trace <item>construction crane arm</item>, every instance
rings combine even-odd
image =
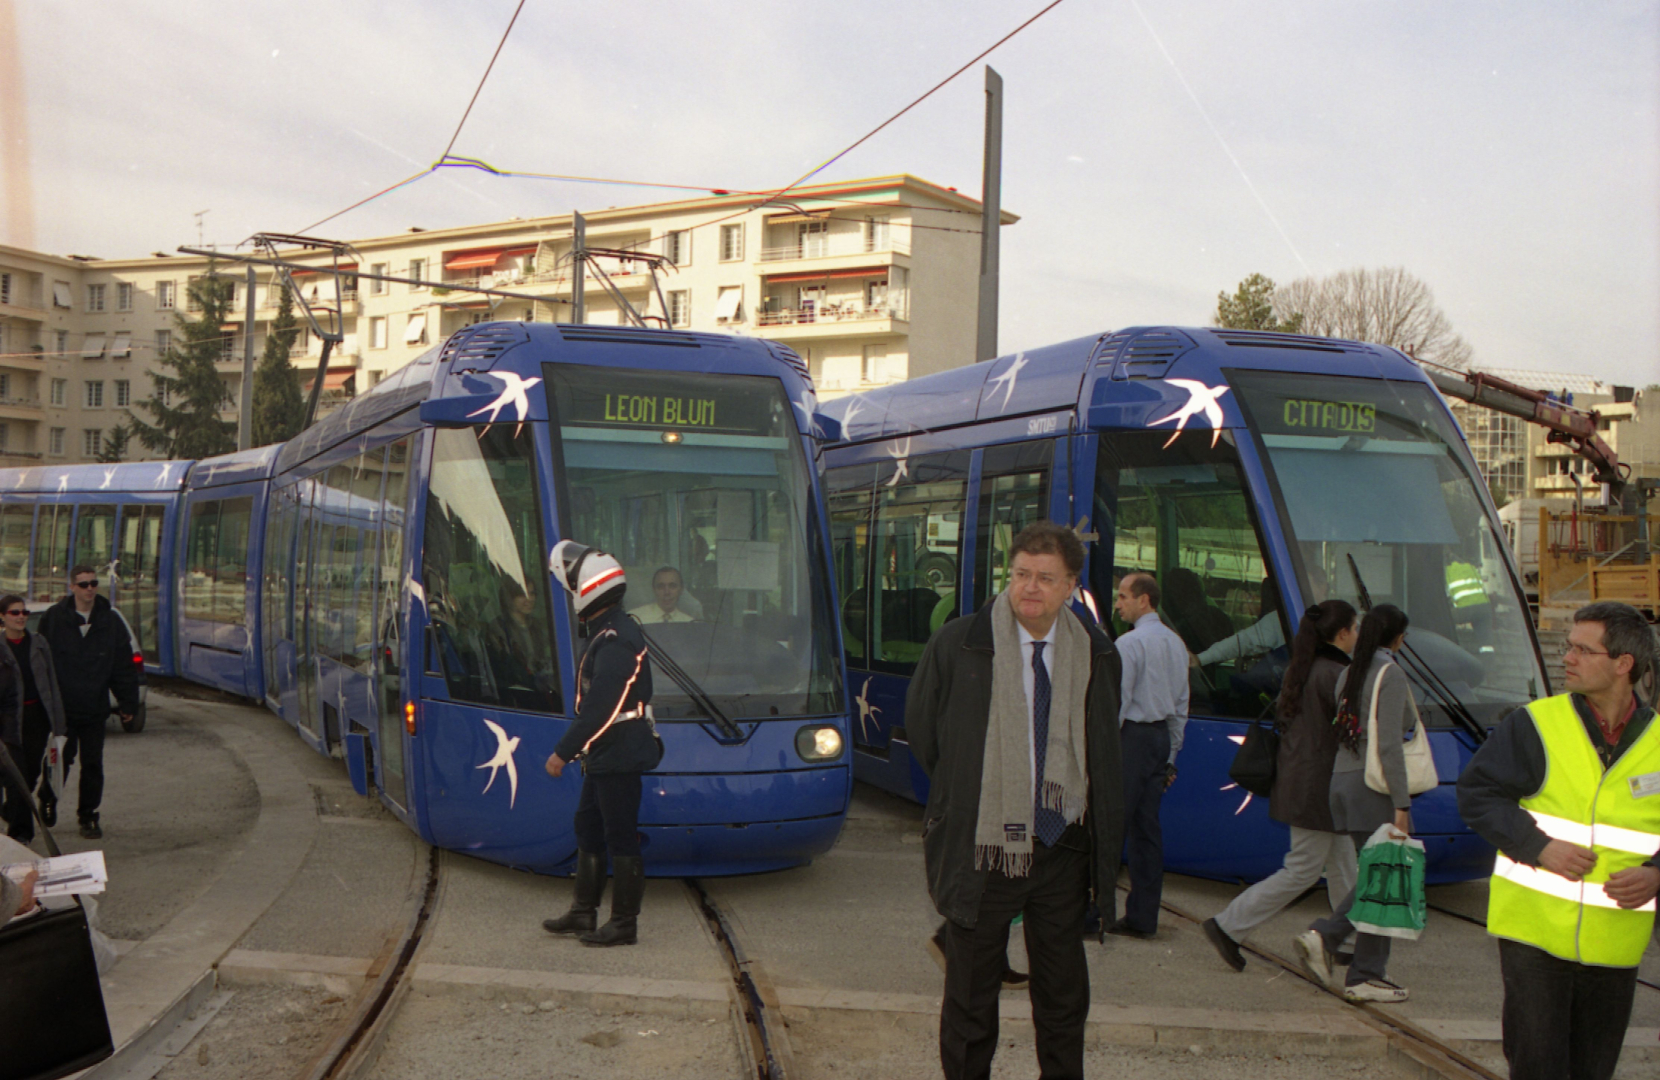
[[[1598,433],[1598,412],[1578,409],[1546,394],[1485,373],[1462,371],[1420,361],[1420,367],[1444,396],[1482,406],[1503,414],[1516,417],[1545,428],[1548,441],[1567,444],[1591,465],[1596,482],[1619,486],[1626,480],[1630,467],[1620,462],[1616,453]]]

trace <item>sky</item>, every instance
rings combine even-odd
[[[1065,0],[988,57],[1006,83],[1003,205],[1022,219],[1002,232],[1001,351],[1009,352],[1130,325],[1210,323],[1218,295],[1255,271],[1281,282],[1359,267],[1401,266],[1425,281],[1480,365],[1589,373],[1619,383],[1660,384],[1660,0],[1255,0]],[[427,166],[445,150],[518,0],[290,0],[274,5],[171,0],[0,0],[16,6],[38,250],[119,258],[196,243],[198,210],[204,239],[230,247],[256,231],[297,231]],[[842,0],[838,3],[528,0],[452,151],[509,169],[748,189],[779,188],[829,158],[1042,8],[1048,0]],[[317,228],[343,239],[668,200],[672,190],[504,178],[446,169]],[[979,196],[984,79],[977,65],[816,178],[835,181],[905,172]]]

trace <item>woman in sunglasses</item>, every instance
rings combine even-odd
[[[0,682],[9,681],[20,689],[19,708],[0,717],[0,733],[32,791],[40,777],[49,738],[68,734],[52,653],[45,639],[26,630],[27,612],[24,599],[16,595],[0,596],[0,623],[6,647],[0,649]],[[8,794],[4,811],[8,836],[27,844],[34,836],[33,820],[23,799]],[[48,781],[41,784],[40,807],[48,826],[56,823],[56,794]]]

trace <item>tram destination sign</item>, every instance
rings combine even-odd
[[[712,432],[769,435],[778,433],[783,388],[773,379],[745,376],[667,372],[552,364],[546,365],[554,410],[562,427],[600,427],[685,432]]]
[[[1321,400],[1309,398],[1284,398],[1278,413],[1265,425],[1282,433],[1303,434],[1326,433],[1359,434],[1374,434],[1376,427],[1376,406],[1370,402]]]

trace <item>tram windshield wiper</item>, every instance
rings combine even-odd
[[[1403,640],[1401,653],[1403,662],[1402,667],[1419,687],[1433,697],[1446,713],[1479,744],[1486,741],[1487,734],[1460,699],[1411,645]],[[1349,553],[1346,557],[1355,582],[1363,611],[1370,612],[1373,605],[1368,591],[1353,555]]]
[[[715,723],[724,737],[731,739],[742,739],[742,731],[702,688],[651,636],[642,625],[640,629],[650,655],[655,663],[686,695],[697,706]]]

